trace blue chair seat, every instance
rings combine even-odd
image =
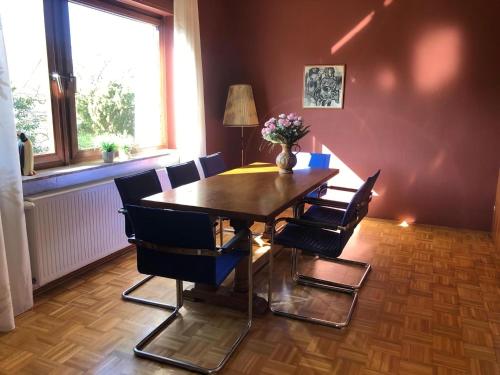
[[[248,253],[244,251],[236,250],[220,256],[195,256],[176,254],[167,254],[159,250],[155,250],[143,248],[138,248],[137,254],[138,272],[145,274],[152,274],[173,279],[179,279],[192,282],[218,286],[226,279],[229,274],[236,266]]]
[[[307,194],[306,197],[311,198],[320,198],[327,194],[328,188],[328,187],[327,183],[324,183],[318,188]]]
[[[328,257],[336,257],[340,255],[342,251],[340,244],[339,234],[333,231],[326,230],[319,228],[301,226],[294,224],[287,224],[285,228],[280,233],[275,236],[274,242],[282,245],[286,247],[298,248],[314,255],[322,255]]]
[[[301,219],[315,221],[327,222],[331,224],[337,225],[341,224],[345,212],[342,210],[331,208],[324,207],[320,206],[311,206],[301,217]]]

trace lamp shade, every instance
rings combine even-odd
[[[243,127],[254,127],[259,125],[252,89],[251,85],[245,84],[239,84],[237,85],[231,85],[229,88],[223,122],[224,126]]]

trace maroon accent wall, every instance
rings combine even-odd
[[[241,132],[239,128],[225,128],[222,124],[228,88],[230,84],[240,83],[242,76],[242,66],[234,44],[238,42],[233,34],[234,10],[233,0],[219,0],[215,2],[208,0],[199,0],[200,33],[204,84],[205,112],[207,147],[207,154],[222,151],[227,163],[230,167],[240,166],[241,161],[241,147],[240,136]]]
[[[239,138],[236,129],[222,129],[222,119],[228,84],[252,83],[260,121],[283,112],[299,112],[311,127],[311,134],[300,143],[304,151],[320,151],[323,144],[363,179],[380,167],[382,174],[375,190],[381,195],[375,199],[370,212],[371,216],[395,219],[409,218],[421,223],[490,230],[497,172],[500,165],[500,51],[498,47],[500,40],[500,3],[495,0],[472,1],[440,0],[429,1],[413,0],[342,1],[328,0],[263,0],[225,1],[199,0],[204,72],[208,152],[222,150],[235,165],[238,161]],[[303,69],[306,64],[347,64],[344,110],[302,109]],[[272,160],[274,155],[259,152],[260,135],[257,129],[247,137],[249,160]],[[340,48],[338,42],[347,40]]]

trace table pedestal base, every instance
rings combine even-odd
[[[184,291],[184,299],[192,301],[202,301],[209,304],[234,309],[239,311],[246,312],[247,308],[248,298],[246,293],[235,292],[228,287],[222,286],[216,289],[208,286],[196,284],[192,289]],[[265,314],[268,309],[268,302],[263,298],[254,294],[253,301],[253,310],[254,314],[261,315]]]

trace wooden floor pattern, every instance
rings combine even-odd
[[[403,229],[390,221],[364,219],[344,254],[345,257],[370,262],[373,268],[362,291],[350,326],[343,331],[266,314],[255,318],[251,331],[222,373],[227,374],[435,374],[470,374],[479,375],[500,374],[500,254],[495,250],[488,233],[418,225]],[[169,312],[120,300],[120,292],[141,277],[135,269],[135,255],[130,253],[98,268],[37,298],[35,308],[16,318],[17,330],[0,336],[0,374],[184,374],[188,372],[134,357],[132,347],[153,328],[167,317]],[[198,303],[187,303],[182,318],[150,345],[149,350],[202,361],[206,366],[214,363],[244,323],[243,314]],[[289,279],[289,252],[285,249],[277,259],[276,288],[282,291],[291,309],[301,305],[308,313],[337,318],[345,313],[349,297],[318,290],[306,290],[293,286]],[[354,281],[360,272],[340,266],[332,267],[310,257],[303,257],[302,267],[316,275],[343,281]],[[174,302],[174,283],[165,279],[154,280],[140,290],[141,294]],[[264,294],[267,274],[264,269],[256,276],[256,289]]]

